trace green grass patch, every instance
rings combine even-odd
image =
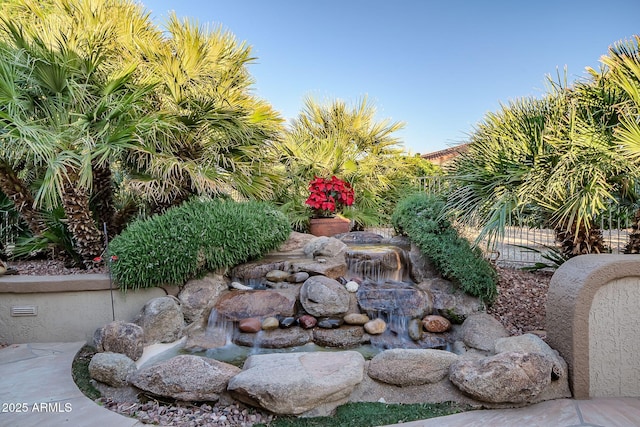
[[[348,403],[337,408],[335,415],[325,417],[303,418],[288,416],[278,416],[267,426],[272,427],[355,427],[369,427],[386,425],[444,416],[462,412],[470,409],[469,407],[452,402],[436,404],[431,403],[413,404],[390,404],[374,402],[360,402],[358,403]],[[256,424],[255,427],[264,426],[266,424]]]
[[[101,393],[92,385],[89,373],[89,364],[94,354],[96,354],[96,348],[86,345],[80,349],[80,350],[74,359],[72,366],[72,377],[77,386],[85,396],[93,400],[101,397]]]

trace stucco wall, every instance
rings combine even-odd
[[[640,396],[640,382],[637,375],[640,370],[640,358],[637,351],[640,335],[638,307],[640,307],[640,255],[579,255],[564,263],[555,273],[551,280],[548,294],[546,323],[547,341],[568,363],[570,375],[570,385],[575,398],[582,399],[598,396]]]
[[[93,334],[96,329],[113,320],[108,276],[98,275],[41,277],[33,276],[8,276],[0,279],[0,342],[8,343],[47,342],[70,342],[83,340],[91,343]],[[116,288],[113,292],[114,309],[116,320],[132,321],[137,315],[144,304],[152,298],[176,293],[176,288],[153,288],[123,293]],[[11,316],[12,307],[30,307],[37,307],[37,316]]]
[[[612,281],[598,289],[594,297],[589,316],[590,396],[595,397],[614,397],[618,396],[633,397],[640,397],[640,277],[629,277]]]

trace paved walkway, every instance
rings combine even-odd
[[[0,350],[0,426],[23,427],[61,426],[140,427],[144,425],[136,420],[122,416],[99,406],[80,392],[71,378],[71,363],[84,342],[66,343],[18,344]],[[599,398],[581,401],[566,399],[549,401],[519,409],[474,411],[443,417],[394,425],[398,427],[511,427],[518,426],[535,427],[640,427],[640,398]]]

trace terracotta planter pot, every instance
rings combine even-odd
[[[310,228],[309,226],[310,233],[316,236],[327,236],[329,237],[337,234],[349,232],[351,227],[351,220],[337,216],[336,217],[326,218],[312,218],[310,221]]]

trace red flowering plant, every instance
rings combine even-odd
[[[354,192],[350,184],[334,176],[330,178],[324,178],[316,177],[310,182],[309,187],[310,194],[305,203],[313,209],[314,213],[314,217],[331,217],[345,206],[351,206],[354,201]]]

